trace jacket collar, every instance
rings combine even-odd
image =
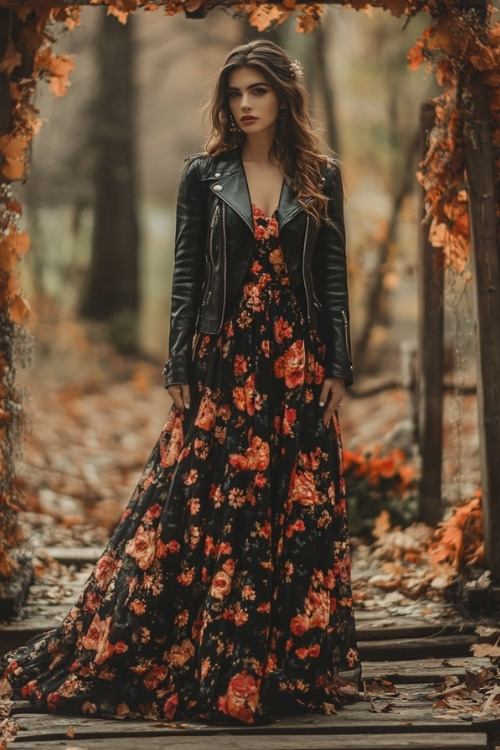
[[[207,177],[210,183],[210,189],[237,213],[253,231],[253,221],[251,203],[248,187],[239,149],[234,149],[213,159]],[[278,224],[280,229],[302,209],[289,185],[284,181],[281,192],[278,209]]]

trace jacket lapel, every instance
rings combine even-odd
[[[251,203],[246,179],[239,151],[235,149],[222,155],[214,160],[209,177],[210,189],[239,215],[249,227],[253,234],[253,220]],[[292,190],[285,181],[282,187],[278,209],[278,224],[280,228],[290,221],[296,214],[302,210]]]
[[[253,218],[249,193],[245,175],[238,150],[225,153],[214,161],[209,178],[211,191],[228,205],[241,217],[253,232]]]

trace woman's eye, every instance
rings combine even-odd
[[[267,93],[267,89],[263,88],[256,88],[255,90],[254,88],[254,93],[260,96],[265,94]]]
[[[229,92],[228,96],[231,100],[231,98],[237,98],[235,97],[239,96],[239,92]]]

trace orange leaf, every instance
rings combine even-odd
[[[4,162],[1,168],[3,175],[9,180],[15,180],[19,179],[23,176],[25,168],[25,153],[28,143],[27,139],[21,136],[8,135],[0,136],[0,155],[3,156]]]
[[[23,323],[33,314],[29,304],[18,292],[9,306],[9,312],[11,320],[15,323]]]
[[[68,78],[69,73],[74,69],[75,65],[73,61],[68,57],[64,55],[50,56],[48,67],[50,78],[50,91],[57,97],[63,96],[66,92],[67,87],[70,85]]]
[[[407,54],[408,66],[409,70],[416,70],[425,60],[422,51],[421,45],[417,43],[416,45],[409,50]]]
[[[390,515],[387,510],[383,510],[376,519],[372,533],[375,538],[380,538],[385,535],[385,533],[389,531],[391,527]]]
[[[21,255],[25,253],[29,249],[30,245],[30,235],[26,232],[16,232],[8,236],[9,243],[13,250],[16,254]]]

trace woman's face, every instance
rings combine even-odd
[[[260,134],[270,130],[273,136],[280,109],[280,103],[277,95],[258,68],[252,67],[241,67],[232,71],[229,76],[227,94],[231,113],[238,127],[248,136]]]

